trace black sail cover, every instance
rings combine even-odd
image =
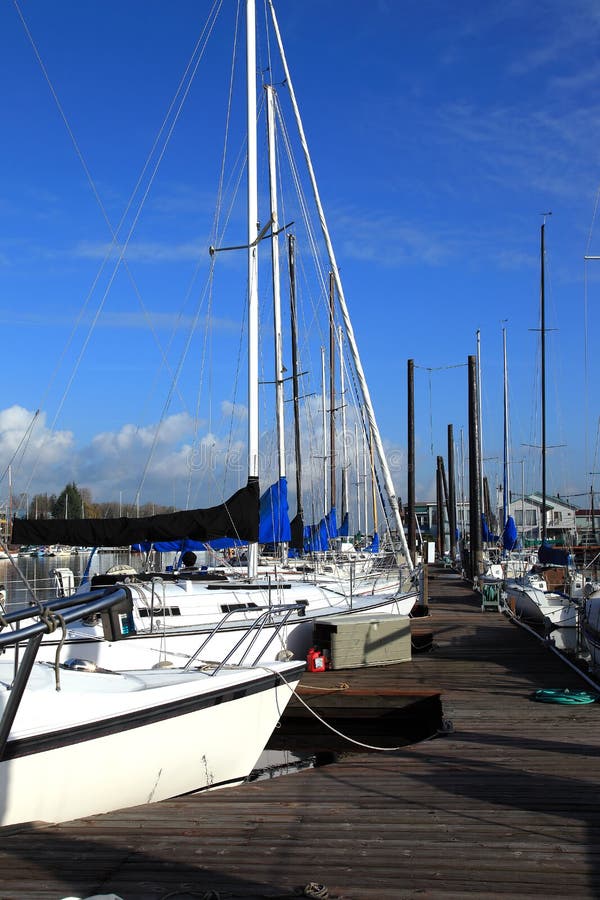
[[[210,508],[182,511],[138,518],[124,517],[101,519],[25,519],[15,518],[13,522],[12,543],[40,545],[55,544],[114,547],[146,542],[173,541],[187,538],[191,540],[208,541],[223,537],[230,537],[257,543],[259,531],[259,484],[257,478],[250,478],[246,486],[238,491],[222,504]]]

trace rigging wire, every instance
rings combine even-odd
[[[321,301],[318,308],[323,309],[323,294],[325,282],[323,267],[319,262],[317,249],[307,204],[293,153],[290,136],[283,117],[278,94],[274,92],[276,117],[281,139],[277,146],[279,160],[281,157],[281,145],[283,144],[291,175],[295,195],[300,206],[301,213],[300,218],[304,227],[321,291]],[[307,303],[299,303],[299,309],[303,322],[303,338],[298,349],[298,359],[301,372],[300,378],[305,396],[312,396],[312,366],[303,366],[301,358],[303,353],[311,355],[307,342],[308,335],[316,329],[318,341],[324,343],[323,330],[320,321],[314,296],[309,288],[310,305],[313,312],[310,326],[306,319]],[[322,423],[317,402],[310,402],[304,405],[305,418],[308,423],[308,429],[304,428],[303,433],[308,431],[309,445],[314,447],[323,442]],[[310,454],[310,483],[305,488],[310,494],[313,507],[316,501],[315,493],[321,493],[317,486],[321,480],[323,474],[315,470],[314,455]],[[303,284],[307,289],[310,282],[301,247],[297,245],[296,256],[296,269],[303,277]],[[283,218],[286,222],[292,215],[286,212],[286,193],[283,188],[282,177],[283,165],[278,165],[279,189]],[[297,284],[298,300],[302,298],[302,291]]]
[[[283,143],[286,150],[289,166],[301,211],[301,216],[314,262],[320,289],[319,293],[320,297],[318,305],[313,296],[312,304],[313,316],[310,322],[304,319],[305,327],[304,332],[307,336],[317,326],[322,343],[326,342],[319,312],[323,309],[324,298],[327,297],[327,311],[329,302],[327,284],[326,266],[323,260],[323,254],[316,239],[316,230],[313,224],[308,208],[308,204],[294,156],[290,136],[282,114],[279,99],[276,94],[276,101],[278,117]],[[391,528],[390,512],[384,500],[378,472],[376,476],[379,498],[388,527]],[[352,367],[350,381],[356,409],[360,407],[359,391],[354,367]],[[357,412],[356,417],[364,431],[364,417]],[[320,426],[315,426],[311,417],[312,433],[320,433]],[[320,476],[313,474],[312,483],[313,490]],[[298,268],[306,274],[303,264],[303,258],[300,254],[300,264]],[[313,414],[318,415],[316,407]],[[303,311],[307,308],[304,304]]]
[[[600,199],[600,186],[596,193],[592,219],[590,226],[584,259],[584,310],[583,314],[584,340],[584,439],[586,471],[590,469],[588,462],[589,430],[589,360],[588,315],[588,269],[587,262],[590,257],[590,253],[594,228]],[[592,470],[596,469],[595,458],[592,466]]]
[[[310,290],[312,316],[309,323],[306,318],[307,303],[299,303],[299,310],[303,320],[303,340],[298,349],[300,368],[303,373],[301,377],[304,396],[309,397],[313,395],[312,384],[311,367],[307,367],[300,362],[300,357],[303,352],[311,353],[307,343],[307,335],[315,335],[324,344],[324,333],[318,311],[323,309],[323,298],[325,294],[326,277],[324,273],[324,267],[320,258],[308,206],[293,152],[291,139],[284,120],[278,96],[275,91],[275,104],[277,121],[281,138],[278,148],[282,145],[285,151],[295,195],[300,207],[300,218],[302,222],[320,286],[321,299],[318,304]],[[308,401],[304,406],[307,428],[303,429],[303,433],[308,433],[310,447],[321,442],[322,427],[317,403]],[[310,481],[307,489],[315,505],[315,493],[321,490],[316,488],[321,479],[321,474],[315,470],[312,461],[312,455],[308,455],[311,460],[310,473]],[[304,262],[304,255],[298,246],[296,258],[297,271],[303,275],[303,284],[307,287],[310,281]],[[280,184],[280,193],[283,217],[286,221],[290,217],[285,211],[285,193]],[[278,169],[280,180],[283,166],[279,165]],[[298,296],[300,300],[301,290],[298,284]]]
[[[41,410],[36,410],[27,427],[18,445],[0,477],[0,482],[3,482],[17,457],[19,453],[23,448],[23,454],[24,454],[26,446],[33,429],[34,425],[37,420]]]
[[[64,347],[55,370],[46,386],[43,401],[47,397],[68,349],[81,322],[103,271],[117,244],[118,236],[152,159],[179,96],[183,94],[155,166],[120,254],[100,303],[93,318],[71,374],[59,403],[48,433],[41,445],[38,462],[33,465],[27,486],[29,487],[35,475],[43,447],[53,432],[82,360],[84,354],[119,267],[124,263],[143,311],[148,318],[138,290],[124,259],[128,245],[182,109],[184,103],[222,6],[223,0],[215,0],[196,45],[137,181],[117,228],[113,230],[94,181],[66,115],[17,0],[13,0],[14,5],[76,152],[93,193],[112,236],[112,241]],[[169,367],[156,333],[152,330],[164,362]],[[190,77],[185,88],[185,80]],[[197,55],[196,63],[191,64]]]
[[[61,366],[62,362],[82,320],[100,277],[116,244],[117,238],[156,147],[172,106],[167,113],[136,184],[117,227],[113,229],[91,173],[67,117],[26,21],[17,1],[13,0],[16,9],[42,72],[82,167],[89,185],[112,236],[112,242],[96,275],[85,301],[75,322],[44,393],[40,405],[43,406]],[[131,271],[124,260],[125,267],[141,307],[151,327],[158,347],[162,353],[162,348],[150,321]],[[52,426],[53,430],[60,411],[60,407]]]
[[[235,64],[237,53],[240,13],[240,0],[238,0],[234,25],[227,105],[222,153],[217,192],[217,198],[211,237],[211,245],[218,246],[226,167],[226,161],[228,152],[231,118]],[[214,267],[211,265],[211,276],[207,316],[207,326],[205,330],[194,420],[194,428],[192,448],[197,448],[198,442],[203,377],[207,356],[209,361],[207,368],[209,381],[207,395],[208,417],[208,433],[212,432],[212,385],[210,360],[212,359],[212,319],[214,280]],[[188,475],[185,505],[186,510],[190,506],[193,476],[193,464],[188,466]],[[238,176],[236,188],[233,194],[233,199],[236,197],[242,173],[242,166],[237,166]],[[229,221],[233,200],[232,200],[225,225]],[[236,171],[235,164],[232,171]]]
[[[319,302],[311,295],[312,318],[308,321],[305,315],[306,304],[301,305],[304,325],[303,335],[309,335],[317,328],[321,343],[325,343],[325,334],[320,315],[324,308],[325,297],[327,297],[327,315],[329,315],[329,300],[327,290],[326,267],[315,236],[316,232],[308,209],[308,205],[295,160],[288,131],[281,110],[279,100],[277,97],[278,121],[280,125],[289,165],[301,210],[301,217],[306,233],[319,285]],[[321,435],[322,426],[318,403],[308,404],[309,431],[313,438],[313,446],[316,434]],[[348,378],[356,409],[360,406],[359,393],[353,367]],[[303,254],[298,253],[298,270],[304,275],[305,283],[309,281]],[[318,491],[317,486],[322,476],[321,472],[312,471],[310,491]],[[384,505],[384,515],[389,524],[388,512]],[[310,381],[310,373],[302,379]],[[305,393],[311,393],[310,384]],[[313,506],[316,499],[313,495]],[[356,419],[360,417],[356,412]],[[348,373],[347,364],[345,368]]]
[[[548,340],[546,355],[546,360],[552,360],[552,365],[550,370],[552,390],[554,399],[552,406],[554,429],[558,436],[558,443],[547,444],[547,450],[560,450],[569,445],[565,433],[565,416],[562,404],[560,386],[566,384],[568,379],[563,373],[562,368],[564,364],[564,354],[560,353],[560,347],[554,346],[557,329],[545,327]],[[546,275],[545,279],[547,307],[555,322],[558,317],[553,290],[552,267],[552,261],[546,245]],[[561,475],[559,482],[563,484],[571,482],[571,473],[568,468],[567,454],[560,452],[552,471],[548,466],[549,473],[560,469]],[[548,365],[546,365],[546,372],[548,375]],[[546,318],[547,322],[549,317],[547,312]],[[558,480],[554,474],[555,483]]]
[[[467,363],[453,364],[447,364],[435,367],[431,367],[420,365],[415,363],[414,369],[422,369],[428,373],[428,388],[429,410],[430,444],[431,457],[435,457],[433,431],[433,408],[432,389],[433,385],[432,378],[432,373],[437,372],[466,367]]]

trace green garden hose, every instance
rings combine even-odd
[[[590,693],[583,691],[572,691],[568,689],[540,689],[535,691],[532,696],[533,699],[539,702],[563,704],[564,705],[580,705],[593,703],[599,700],[599,695]]]

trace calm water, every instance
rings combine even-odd
[[[74,572],[76,586],[78,585],[88,563],[90,553],[80,553],[76,554],[64,554],[48,557],[17,557],[13,559],[20,572],[26,579],[41,601],[55,595],[53,571],[58,568],[69,568]],[[28,603],[29,594],[14,565],[8,560],[0,560],[0,583],[7,588],[7,606],[13,608]],[[126,552],[116,553],[103,552],[94,554],[90,573],[105,572],[109,567],[119,563],[126,563],[141,569],[140,557]]]

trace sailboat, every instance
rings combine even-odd
[[[377,455],[394,531],[403,553],[403,565],[390,572],[372,572],[360,579],[352,571],[309,582],[305,566],[295,573],[291,567],[275,575],[259,572],[259,546],[260,532],[258,360],[259,356],[258,291],[258,250],[270,228],[274,260],[278,229],[277,208],[272,194],[267,227],[258,225],[256,47],[255,0],[246,3],[247,137],[247,185],[248,397],[247,485],[216,507],[134,519],[14,520],[13,540],[18,543],[84,545],[93,547],[172,543],[184,550],[194,544],[204,546],[224,538],[246,543],[247,570],[243,579],[212,572],[107,573],[92,581],[92,587],[106,586],[106,579],[124,586],[127,607],[109,637],[102,622],[92,618],[71,626],[63,650],[108,668],[153,664],[159,659],[176,661],[193,653],[208,640],[215,660],[239,647],[240,658],[259,662],[277,655],[304,659],[312,641],[312,622],[323,617],[381,612],[408,615],[419,596],[419,580],[407,547],[399,508],[353,330],[301,120],[273,3],[268,4],[282,65],[285,85],[292,105],[330,265],[346,339],[363,402],[370,437]],[[262,496],[277,497],[279,511],[287,515],[286,477],[281,468],[274,492]],[[276,360],[277,407],[282,407],[282,363]],[[249,621],[261,623],[252,636],[252,650],[242,645]],[[58,641],[50,635],[41,643],[40,654],[52,654]],[[270,140],[274,115],[268,115]],[[269,110],[273,89],[267,90]],[[271,189],[277,181],[271,174]],[[210,249],[214,257],[219,247]],[[278,432],[283,430],[278,416]]]
[[[506,327],[502,331],[503,365],[503,467],[502,512],[501,516],[502,534],[498,536],[498,545],[493,556],[490,554],[486,570],[482,578],[482,583],[494,586],[497,592],[502,589],[505,581],[521,577],[531,569],[532,564],[535,560],[530,553],[522,551],[519,546],[518,532],[514,518],[510,513],[511,483],[510,446],[508,374]]]
[[[542,476],[541,543],[538,553],[539,564],[519,577],[507,579],[505,583],[506,605],[516,616],[533,624],[542,626],[548,629],[576,629],[578,622],[580,596],[576,597],[549,587],[545,567],[559,565],[566,574],[569,563],[569,554],[563,550],[556,550],[550,547],[547,540],[546,471],[546,412],[545,377],[545,221],[541,226],[540,249],[541,264],[540,285],[541,383],[541,431],[542,435],[541,448]],[[566,643],[575,645],[575,641],[567,639]]]
[[[0,827],[35,821],[57,823],[190,793],[240,784],[248,777],[286,706],[305,666],[299,663],[273,662],[267,667],[223,667],[189,661],[185,666],[124,672],[103,670],[77,663],[46,663],[37,658],[42,639],[49,628],[66,627],[71,620],[110,612],[124,599],[124,587],[111,587],[79,597],[76,603],[65,601],[15,610],[12,618],[19,627],[0,632],[0,649],[5,651],[25,642],[18,657],[5,653],[0,660]]]

